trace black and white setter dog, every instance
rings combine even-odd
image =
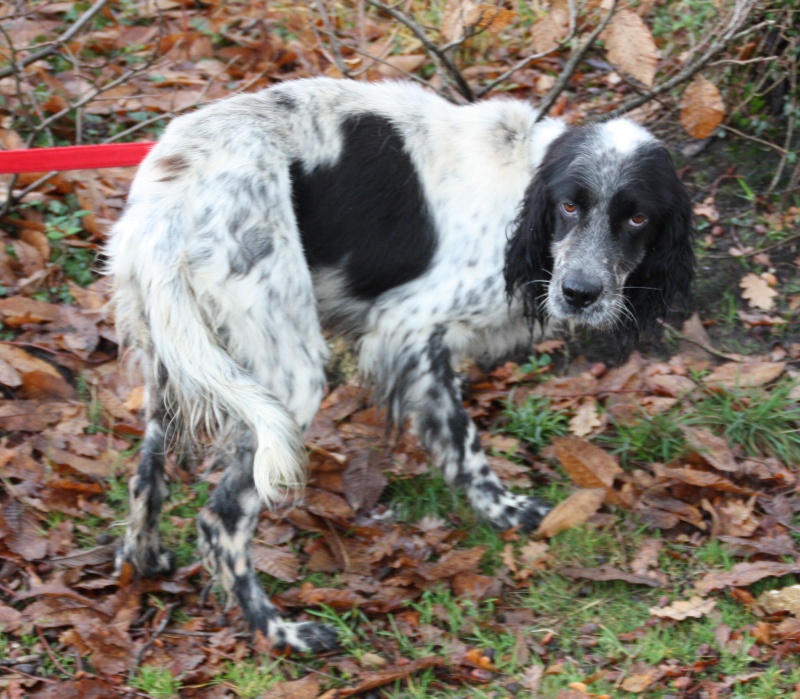
[[[144,368],[147,393],[147,425],[138,472],[131,482],[131,519],[118,557],[144,576],[166,571],[170,558],[159,542],[158,521],[165,493],[164,464],[166,448],[186,435],[211,435],[223,475],[199,521],[200,546],[219,582],[238,601],[249,624],[282,648],[319,651],[335,646],[335,632],[320,623],[283,621],[259,585],[250,558],[250,542],[262,502],[278,503],[304,483],[304,435],[324,395],[327,352],[324,328],[355,340],[362,371],[397,425],[408,420],[453,486],[462,487],[475,510],[498,528],[533,529],[549,507],[532,497],[509,492],[489,468],[475,428],[464,409],[453,366],[463,355],[497,355],[530,342],[532,328],[550,321],[573,321],[615,331],[623,343],[662,317],[676,294],[689,288],[693,268],[690,203],[663,145],[643,128],[624,118],[577,129],[551,119],[538,122],[531,106],[505,98],[457,107],[413,84],[308,79],[225,100],[174,121],[141,166],[132,187],[127,210],[113,230],[108,248],[119,331]]]

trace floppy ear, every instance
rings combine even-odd
[[[552,274],[552,259],[550,249],[552,235],[553,213],[544,181],[545,177],[540,168],[527,190],[520,211],[514,224],[515,229],[506,247],[505,270],[506,293],[509,299],[516,293],[520,293],[523,300],[525,317],[530,324],[545,317],[545,303],[547,286]]]
[[[643,261],[627,280],[626,291],[638,325],[629,328],[634,337],[653,328],[658,320],[665,318],[674,300],[687,301],[694,274],[695,259],[692,246],[693,234],[691,202],[683,185],[678,179],[670,162],[667,180],[661,190],[667,212],[660,225]]]

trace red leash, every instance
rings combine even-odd
[[[121,143],[29,149],[0,151],[0,174],[9,174],[90,169],[114,167],[122,167],[138,165],[155,144],[154,142],[138,142],[134,143]]]

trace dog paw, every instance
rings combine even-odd
[[[527,496],[522,507],[518,509],[517,515],[519,528],[523,532],[527,533],[535,530],[544,518],[552,509],[550,505],[542,500],[532,496]]]
[[[552,508],[549,504],[535,497],[518,495],[510,493],[506,493],[504,498],[494,504],[489,512],[486,512],[487,517],[493,526],[500,530],[505,530],[516,528],[523,532],[529,532],[535,530],[543,519]]]
[[[174,554],[160,545],[154,546],[138,546],[127,541],[121,544],[117,550],[115,561],[115,574],[119,576],[125,563],[130,563],[136,576],[147,578],[156,577],[170,573],[174,566]]]
[[[326,625],[314,622],[286,622],[282,620],[275,625],[268,635],[277,651],[284,653],[305,653],[318,654],[338,649],[340,647],[338,635],[334,628]]]
[[[306,647],[301,650],[306,650],[315,654],[321,653],[338,649],[340,645],[338,634],[334,628],[326,625],[314,622],[304,622],[296,624],[296,634],[298,641]]]

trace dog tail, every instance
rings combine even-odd
[[[304,483],[306,459],[302,434],[297,422],[280,401],[257,382],[254,376],[237,362],[221,344],[214,323],[213,298],[206,304],[193,287],[188,270],[177,260],[158,260],[157,254],[144,261],[132,259],[138,254],[125,241],[142,233],[129,217],[117,224],[110,248],[111,270],[115,277],[115,301],[118,328],[126,344],[132,345],[145,360],[149,390],[158,392],[178,438],[195,440],[198,434],[215,434],[242,421],[252,429],[255,438],[254,477],[256,488],[265,501],[274,504],[286,498],[287,491],[297,491]]]

